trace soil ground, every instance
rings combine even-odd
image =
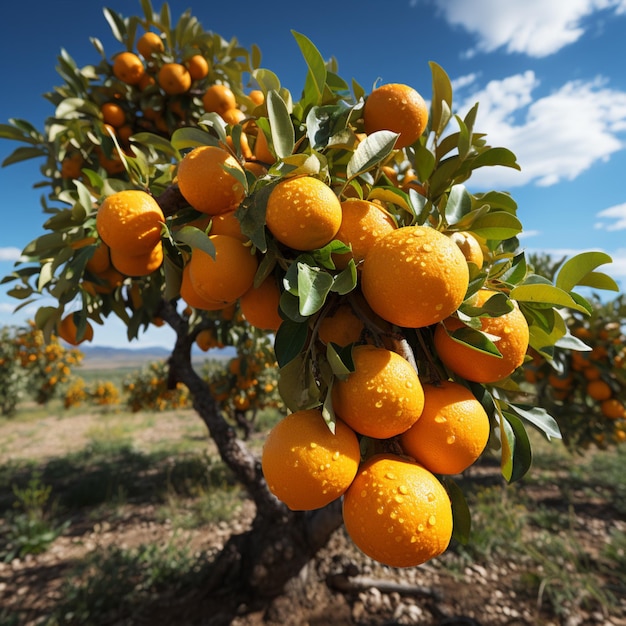
[[[243,614],[230,623],[236,626],[324,626],[413,624],[440,625],[576,626],[581,625],[626,626],[626,571],[609,571],[599,565],[603,548],[612,533],[626,533],[626,521],[605,490],[575,489],[566,500],[555,482],[535,481],[522,486],[525,505],[568,520],[569,544],[577,546],[573,558],[588,558],[592,572],[587,586],[611,594],[613,600],[608,603],[592,598],[584,599],[585,581],[575,577],[571,591],[580,597],[570,598],[565,588],[550,601],[548,563],[503,556],[501,551],[486,559],[467,560],[454,547],[445,556],[421,567],[399,570],[381,566],[363,556],[340,529],[328,545],[301,573],[265,613]],[[159,505],[146,499],[127,497],[116,506],[72,514],[67,530],[42,554],[15,558],[0,565],[0,616],[14,616],[7,624],[32,625],[43,623],[65,594],[64,579],[89,554],[145,545],[184,544],[199,561],[207,562],[231,534],[245,530],[253,514],[252,504],[245,499],[231,520],[183,530],[171,519],[162,517]],[[38,466],[84,448],[103,427],[103,414],[83,414],[65,417],[45,416],[32,421],[0,421],[0,466],[36,458]],[[201,583],[182,590],[160,587],[157,593],[138,594],[132,617],[101,617],[66,623],[180,625],[217,625],[224,623],[215,611],[215,603],[203,593]],[[197,417],[190,413],[146,418],[148,427],[132,429],[133,450],[147,450],[160,442],[190,439],[198,446],[212,447]],[[499,467],[494,463],[483,463],[473,470],[472,481],[500,490]],[[533,542],[532,529],[524,528],[525,537],[512,537],[511,543]],[[565,557],[561,570],[578,569]],[[567,586],[569,580],[564,574],[557,584]],[[586,463],[584,456],[575,463]]]

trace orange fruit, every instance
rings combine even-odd
[[[496,382],[510,375],[523,363],[529,341],[529,331],[527,322],[515,301],[513,310],[501,316],[480,318],[482,331],[489,334],[502,356],[500,357],[475,350],[466,344],[459,343],[450,337],[449,333],[465,325],[456,318],[449,318],[436,328],[434,339],[435,350],[444,364],[452,371],[467,380],[483,383]],[[474,301],[475,306],[481,306],[496,292],[484,289],[477,292]]]
[[[601,378],[601,371],[596,365],[590,365],[583,370],[583,375],[587,381],[595,380]]]
[[[358,433],[371,437],[382,439],[393,437],[409,429],[420,417],[424,404],[424,396],[421,383],[415,370],[405,359],[396,353],[385,348],[368,345],[358,345],[353,348],[352,354],[355,371],[351,373],[344,379],[335,381],[332,391],[332,403],[335,413],[339,417]]]
[[[61,319],[57,326],[57,333],[59,337],[68,343],[76,346],[85,341],[92,341],[94,334],[93,328],[89,321],[86,322],[86,326],[82,337],[78,338],[78,331],[73,312]]]
[[[321,508],[343,495],[356,475],[360,459],[360,449],[358,440],[354,432],[338,419],[335,424],[335,433],[331,432],[318,409],[298,411],[286,416],[271,429],[266,439],[262,454],[262,468],[270,491],[292,510],[311,510]]]
[[[211,69],[206,58],[199,53],[188,58],[185,64],[190,75],[193,81],[200,80],[206,77]]]
[[[377,88],[366,98],[363,113],[365,131],[368,135],[381,130],[387,130],[400,134],[394,146],[398,149],[407,147],[420,138],[428,123],[428,109],[421,95],[411,87],[403,84],[390,83]]]
[[[161,66],[157,76],[157,80],[160,87],[169,95],[175,95],[187,92],[191,86],[192,80],[190,73],[185,66],[179,63],[166,63]]]
[[[554,389],[563,390],[568,390],[572,388],[573,382],[573,378],[571,374],[558,375],[555,373],[550,373],[548,377],[548,381]]]
[[[123,52],[115,56],[113,63],[113,73],[116,78],[129,85],[137,85],[141,80],[145,73],[145,68],[140,58],[132,52]]]
[[[230,305],[231,303],[224,304],[224,303],[205,299],[196,291],[191,281],[190,274],[190,265],[188,262],[183,269],[180,288],[180,297],[190,306],[197,309],[211,311],[215,311],[222,310]]]
[[[307,176],[298,176],[280,181],[270,193],[267,203],[266,216],[267,227],[277,240],[287,246],[299,250],[311,250],[323,247],[333,239],[340,227],[342,215],[340,201],[330,187],[319,179]]]
[[[411,460],[388,454],[373,456],[362,465],[343,499],[343,518],[346,531],[358,548],[364,553],[375,560],[392,567],[414,567],[442,554],[450,543],[453,525],[451,502],[445,488],[431,472]]]
[[[472,263],[480,269],[484,263],[484,257],[482,249],[477,239],[470,233],[463,231],[457,231],[459,232],[454,232],[449,235],[450,239],[458,246],[468,263]]]
[[[608,400],[612,395],[612,390],[608,383],[603,380],[599,379],[600,380],[593,380],[588,383],[586,387],[587,395],[588,395],[595,400],[600,401]]]
[[[197,335],[195,341],[197,345],[201,350],[205,352],[212,348],[217,347],[217,341],[215,335],[214,329],[202,329]]]
[[[617,419],[626,418],[626,409],[623,403],[619,400],[615,398],[610,398],[602,401],[600,407],[602,414],[606,417],[610,419]]]
[[[160,240],[162,224],[165,220],[163,212],[154,198],[146,192],[139,190],[124,190],[112,194],[104,199],[98,210],[96,218],[96,227],[101,238],[111,249],[116,248],[127,253],[139,255],[150,253]]]
[[[452,314],[464,300],[469,282],[469,270],[465,258],[457,246],[447,237],[435,229],[424,226],[407,226],[394,230],[374,243],[365,257],[361,274],[361,282],[363,294],[373,311],[389,322],[403,327],[418,328],[436,323]]]
[[[475,462],[486,447],[490,432],[489,419],[483,407],[470,390],[460,384],[450,381],[444,381],[439,384],[427,384],[423,385],[424,395],[424,408],[420,417],[414,425],[401,436],[401,445],[405,452],[430,471],[437,474],[457,474],[462,472]]]
[[[109,247],[104,242],[100,241],[94,249],[93,254],[86,264],[86,269],[93,274],[100,274],[110,267],[110,256]]]
[[[154,77],[146,72],[141,78],[137,84],[137,86],[142,92],[149,87],[156,84],[156,81]]]
[[[154,272],[162,265],[164,257],[162,244],[160,240],[150,252],[139,255],[135,255],[129,254],[125,251],[118,248],[112,248],[110,253],[112,265],[119,271],[127,276],[146,276]]]
[[[263,91],[257,89],[255,90],[251,90],[248,95],[249,97],[256,106],[261,106],[264,102],[264,95]]]
[[[241,156],[245,159],[251,159],[253,155],[249,145],[248,139],[246,133],[241,133],[239,143],[240,152]],[[232,136],[227,136],[226,143],[230,149],[236,152]]]
[[[218,84],[214,84],[207,89],[202,98],[202,101],[206,112],[215,112],[221,115],[224,112],[237,106],[235,95],[228,85]]]
[[[246,116],[244,112],[237,108],[233,108],[225,110],[221,115],[222,118],[227,124],[234,125],[238,124],[244,120]]]
[[[355,198],[351,198],[341,202],[342,221],[334,238],[353,248],[351,253],[333,255],[334,262],[339,269],[345,268],[352,257],[358,266],[362,263],[368,251],[377,240],[396,229],[396,223],[392,216],[379,205],[369,201]]]
[[[117,128],[124,125],[126,118],[125,113],[122,107],[115,103],[108,102],[103,104],[101,107],[101,112],[105,123]]]
[[[215,258],[200,249],[194,249],[189,264],[189,277],[192,285],[197,294],[205,301],[226,304],[233,302],[242,296],[252,287],[258,264],[257,259],[251,252],[251,248],[246,245],[238,239],[224,235],[210,235],[210,239],[215,248]]]
[[[185,155],[178,165],[178,184],[181,192],[186,201],[194,208],[199,211],[210,215],[218,215],[235,209],[242,200],[245,194],[243,185],[232,175],[223,168],[227,167],[241,169],[240,163],[227,151],[214,146],[201,146],[193,149]]]
[[[141,36],[137,42],[137,50],[142,57],[147,60],[151,58],[155,54],[160,53],[164,51],[164,44],[162,39],[157,33],[148,31]]]
[[[82,156],[79,152],[75,152],[68,155],[61,161],[61,176],[65,179],[77,179],[81,177],[84,160]]]
[[[334,343],[340,346],[345,346],[359,341],[364,327],[364,323],[354,312],[352,308],[349,304],[341,304],[332,312],[324,317],[320,323],[318,329],[318,337],[324,344]]]
[[[244,165],[245,170],[250,172],[257,178],[261,177],[267,174],[267,169],[260,163],[253,161],[247,161]]]
[[[265,164],[271,165],[276,162],[276,157],[270,149],[267,137],[259,127],[254,145],[254,155],[257,160]]]
[[[254,286],[241,296],[239,302],[241,311],[249,324],[259,329],[276,331],[283,321],[279,313],[280,291],[278,286],[274,277],[270,275],[257,287]]]
[[[227,235],[239,239],[244,242],[250,240],[241,231],[241,225],[238,219],[235,215],[235,211],[229,211],[229,212],[214,216],[211,219],[211,225],[210,234],[218,234]]]

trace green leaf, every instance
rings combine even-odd
[[[555,286],[547,284],[525,284],[514,287],[510,294],[511,299],[523,302],[559,307],[565,307],[586,313],[586,309],[575,301],[570,294]]]
[[[606,274],[601,272],[589,272],[586,276],[578,281],[578,285],[592,288],[618,292],[620,291],[620,287],[614,279]]]
[[[184,149],[210,145],[215,146],[219,146],[219,140],[209,133],[199,128],[188,127],[184,127],[175,130],[171,138],[171,146],[176,150],[184,150]]]
[[[348,178],[353,178],[373,168],[386,158],[393,151],[398,135],[399,134],[384,130],[375,132],[367,136],[358,146],[347,165],[347,174]]]
[[[464,327],[454,330],[453,333],[449,334],[452,339],[475,350],[497,357],[501,358],[502,356],[495,343],[491,341],[487,335],[481,331],[465,326]]]
[[[309,100],[309,104],[320,104],[325,86],[327,73],[325,61],[316,47],[307,37],[293,30],[290,31],[296,40],[308,67],[307,86],[311,85],[307,91],[314,93],[314,98]]]
[[[309,331],[307,322],[301,323],[290,320],[284,320],[277,331],[275,337],[274,348],[278,364],[281,368],[294,359],[302,352],[307,342]]]
[[[298,274],[298,293],[300,314],[304,316],[309,316],[317,312],[323,305],[330,290],[333,285],[333,278],[331,274],[316,267],[312,267],[305,263],[297,262]]]
[[[489,148],[474,158],[471,163],[471,168],[475,169],[486,166],[504,166],[513,168],[518,170],[522,170],[517,162],[515,154],[505,148],[498,147],[494,148]]]
[[[430,118],[430,126],[438,137],[442,134],[450,119],[450,112],[452,109],[452,101],[453,95],[451,82],[446,72],[436,63],[432,61],[429,64],[432,76],[432,96]]]
[[[442,479],[443,484],[451,500],[453,517],[453,538],[463,544],[467,544],[470,538],[471,524],[471,515],[470,510],[462,489],[458,485],[457,483],[448,476],[444,476]]]
[[[260,68],[252,72],[252,76],[259,86],[262,91],[266,94],[273,90],[278,92],[281,88],[281,84],[278,76],[269,70]]]
[[[290,155],[293,151],[295,143],[295,133],[293,125],[286,103],[276,91],[272,90],[267,93],[267,104],[268,114],[272,135],[273,146],[276,154],[279,158],[284,158]]]
[[[599,266],[604,264],[611,263],[612,259],[609,255],[602,252],[595,252],[591,251],[578,254],[571,258],[562,265],[557,274],[555,281],[555,285],[564,291],[569,292]]]
[[[287,363],[280,367],[278,377],[278,388],[280,395],[288,409],[294,412],[300,410],[304,410],[314,408],[320,406],[320,391],[316,384],[315,378],[311,370],[312,364],[311,360],[301,354],[297,354]]]
[[[453,225],[460,221],[463,217],[471,211],[472,207],[472,200],[471,196],[464,185],[454,185],[450,190],[444,212],[446,220],[449,225]]]
[[[516,216],[504,211],[492,211],[474,220],[472,227],[472,231],[484,238],[491,239],[505,240],[517,236],[522,230],[522,224]]]
[[[331,289],[332,291],[341,295],[345,295],[355,289],[357,284],[357,272],[355,262],[351,258],[348,264],[339,274],[334,277]]]
[[[108,8],[104,8],[103,11],[105,17],[111,29],[113,35],[120,43],[125,43],[127,33],[124,21],[116,12]]]
[[[505,428],[509,445],[512,450],[510,465],[507,465],[506,477],[508,482],[512,483],[522,478],[528,471],[532,463],[532,452],[527,433],[521,420],[515,415],[509,412],[503,412],[504,419],[507,427]]]
[[[558,424],[554,418],[548,414],[546,410],[540,407],[536,407],[522,404],[509,404],[510,408],[518,415],[536,428],[549,440],[562,438]]]
[[[180,152],[172,145],[170,141],[165,138],[150,132],[142,132],[132,135],[131,140],[138,144],[151,147],[160,152],[177,160],[180,160]]]
[[[327,346],[326,356],[334,375],[341,380],[345,380],[354,370],[351,354],[351,346],[347,348],[338,345],[331,342]]]
[[[48,153],[44,149],[40,148],[23,146],[16,149],[1,162],[3,167],[8,165],[34,158],[44,156]]]
[[[269,196],[273,190],[275,184],[270,184],[263,187],[254,193],[246,197],[235,211],[235,217],[239,220],[242,233],[250,239],[255,247],[262,253],[267,252],[267,242],[265,234],[266,209]]]
[[[179,243],[182,243],[187,245],[194,249],[199,249],[210,255],[213,260],[215,260],[215,246],[205,232],[195,226],[186,225],[173,233],[174,240]]]

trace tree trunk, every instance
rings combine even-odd
[[[251,528],[242,534],[232,536],[210,566],[208,578],[207,593],[220,601],[221,615],[214,617],[212,623],[228,623],[237,613],[264,610],[282,592],[287,582],[298,574],[307,563],[326,545],[332,534],[341,525],[341,510],[339,500],[322,510],[307,512],[293,512],[271,494],[264,479],[260,461],[237,435],[236,431],[225,419],[211,393],[208,385],[196,372],[191,363],[192,338],[189,334],[187,321],[178,314],[173,304],[165,302],[160,314],[176,332],[177,340],[169,360],[170,386],[182,381],[190,391],[194,408],[206,425],[222,459],[246,490],[257,508]]]

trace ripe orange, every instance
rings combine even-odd
[[[154,55],[164,51],[164,44],[162,39],[157,33],[148,31],[141,36],[137,42],[137,50],[147,61]]]
[[[101,238],[111,249],[116,248],[125,252],[139,255],[150,253],[160,240],[162,224],[165,220],[163,212],[154,198],[146,192],[139,190],[124,190],[112,194],[103,201],[98,210],[96,220],[96,227]]]
[[[235,211],[229,211],[229,212],[214,216],[211,219],[211,225],[210,234],[222,234],[237,238],[244,242],[250,240],[241,231],[241,225],[238,219],[235,215]]]
[[[196,54],[187,59],[186,66],[193,81],[200,80],[206,77],[211,69],[206,58],[200,54]]]
[[[514,301],[514,309],[508,313],[497,317],[481,317],[481,330],[491,336],[502,357],[483,353],[456,341],[449,336],[453,331],[464,326],[462,322],[456,318],[449,318],[437,327],[434,337],[435,349],[444,364],[452,371],[467,380],[483,383],[496,382],[510,375],[523,363],[529,341],[528,323]],[[495,292],[484,288],[476,294],[474,302],[475,306],[482,306]]]
[[[207,89],[202,98],[202,101],[206,112],[215,112],[221,115],[223,113],[229,109],[236,108],[237,105],[235,96],[232,90],[227,85],[219,84],[214,84]]]
[[[65,179],[79,179],[83,171],[81,171],[84,164],[84,160],[82,156],[79,152],[75,152],[67,155],[61,162],[61,176]]]
[[[299,176],[283,180],[276,185],[270,194],[267,202],[266,219],[267,227],[277,240],[285,245],[298,250],[311,250],[323,247],[334,238],[340,226],[342,214],[340,201],[330,187],[320,180],[309,176]]]
[[[480,269],[484,263],[484,255],[478,240],[470,233],[463,231],[457,231],[459,232],[454,232],[449,235],[450,239],[458,246],[468,263],[472,263]]]
[[[269,275],[257,288],[253,287],[246,292],[240,299],[240,310],[250,325],[260,329],[276,331],[283,321],[279,313],[280,290],[274,277]]]
[[[623,403],[619,400],[615,398],[610,398],[602,401],[600,407],[602,414],[606,417],[610,419],[617,419],[626,418],[626,409]]]
[[[245,194],[243,185],[233,176],[225,170],[224,166],[241,169],[237,160],[225,150],[214,146],[201,146],[193,149],[183,157],[178,166],[178,184],[181,192],[187,202],[198,211],[211,215],[216,215],[230,211],[236,208],[242,200]]]
[[[352,351],[355,370],[343,380],[338,380],[334,383],[332,393],[332,403],[335,413],[358,433],[380,439],[390,438],[408,430],[420,417],[424,404],[424,396],[421,383],[415,370],[406,360],[396,353],[385,348],[368,345],[357,345]]]
[[[116,78],[129,85],[135,85],[139,83],[145,74],[145,68],[140,58],[132,52],[123,52],[115,56],[113,64],[113,73]]]
[[[215,248],[215,259],[207,253],[199,249],[194,249],[189,264],[189,278],[194,289],[201,298],[209,302],[228,304],[233,302],[242,296],[252,287],[258,264],[256,257],[251,253],[251,249],[238,239],[224,235],[211,235],[210,239]]]
[[[128,254],[127,251],[116,248],[112,248],[110,253],[112,265],[119,271],[127,276],[136,277],[149,275],[158,269],[162,265],[164,257],[162,242],[158,241],[154,248],[150,252],[139,255]]]
[[[70,313],[59,322],[57,326],[57,332],[58,336],[68,343],[76,346],[85,341],[92,341],[94,334],[92,325],[87,321],[83,336],[79,339],[77,334],[78,330],[74,318],[74,314]]]
[[[203,329],[197,334],[195,341],[197,345],[201,350],[205,352],[212,348],[217,347],[217,341],[214,329]]]
[[[391,567],[415,567],[443,553],[447,548],[451,539],[453,523],[451,502],[447,493],[436,477],[425,468],[410,460],[388,454],[373,456],[362,465],[344,497],[343,506],[343,517],[346,530],[357,547],[368,556]]]
[[[608,400],[612,396],[612,392],[611,388],[608,383],[603,380],[599,379],[600,380],[593,380],[588,383],[586,389],[588,395],[595,400],[600,401]]]
[[[340,346],[345,346],[359,341],[362,332],[364,328],[364,323],[354,312],[352,308],[349,304],[341,304],[337,309],[323,318],[318,327],[318,337],[324,344],[334,343]]]
[[[396,223],[392,216],[379,205],[365,200],[351,198],[341,202],[342,218],[341,224],[334,238],[352,247],[352,253],[333,256],[335,263],[339,269],[345,268],[352,257],[357,265],[361,264],[372,245],[379,239],[396,229]]]
[[[418,328],[433,324],[451,315],[464,300],[469,281],[469,272],[467,262],[457,246],[447,237],[433,228],[422,226],[407,226],[396,229],[374,243],[365,258],[361,274],[362,291],[371,308],[382,318],[398,326]]]
[[[123,126],[126,120],[125,112],[117,103],[108,102],[101,105],[101,112],[105,123],[110,125],[115,128]]]
[[[330,431],[318,409],[296,411],[284,418],[273,427],[266,438],[262,455],[262,468],[270,491],[292,510],[311,510],[323,507],[344,494],[356,474],[360,459],[360,449],[358,440],[354,432],[340,420],[336,421],[334,434]]]
[[[222,119],[227,123],[231,125],[235,125],[241,123],[246,117],[245,113],[241,110],[237,108],[232,108],[225,111],[221,114]]]
[[[93,274],[99,274],[110,268],[110,256],[109,247],[104,242],[100,241],[94,249],[93,254],[86,264],[86,269]]]
[[[254,155],[256,159],[262,163],[270,165],[276,162],[276,156],[271,152],[267,138],[264,132],[259,127],[254,145]]]
[[[180,297],[190,306],[197,309],[209,311],[220,311],[231,305],[232,303],[223,304],[225,303],[205,299],[196,291],[191,281],[190,274],[190,265],[188,262],[183,269],[180,290]]]
[[[368,135],[374,132],[382,130],[389,130],[400,134],[394,147],[398,149],[407,147],[419,139],[428,123],[428,109],[421,95],[415,90],[407,85],[391,83],[377,88],[366,98],[363,114],[365,131]]]
[[[257,89],[255,90],[251,90],[248,95],[249,97],[256,106],[261,106],[264,102],[264,95],[263,91]]]
[[[185,66],[179,63],[164,63],[161,67],[158,73],[157,79],[160,87],[169,95],[175,95],[187,92],[191,86],[192,80],[190,73]]]
[[[424,408],[420,418],[401,438],[401,444],[405,452],[433,473],[440,474],[457,474],[462,472],[475,462],[482,453],[487,443],[490,432],[489,419],[483,407],[470,390],[460,384],[450,381],[444,381],[437,385],[429,384],[424,385]]]

